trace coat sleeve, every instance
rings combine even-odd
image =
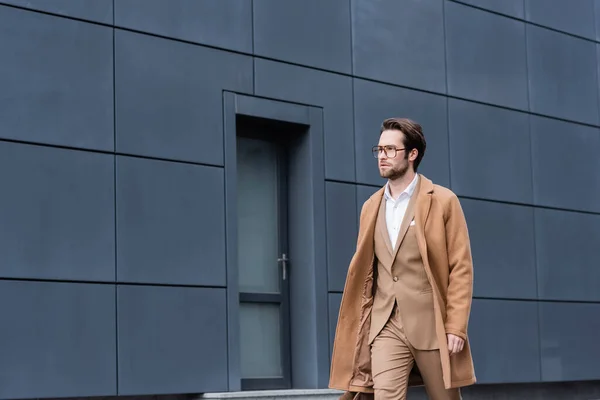
[[[473,288],[473,266],[469,235],[465,217],[458,198],[452,194],[448,205],[445,224],[447,248],[449,265],[449,281],[448,286],[445,328],[447,333],[453,334],[466,340],[469,317],[471,308]]]

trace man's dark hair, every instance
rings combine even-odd
[[[416,122],[406,118],[388,118],[383,121],[380,131],[380,135],[384,130],[396,130],[401,131],[404,135],[404,141],[403,143],[406,149],[405,154],[405,158],[407,158],[409,153],[412,149],[417,149],[418,153],[417,157],[414,162],[414,170],[416,172],[426,150],[426,141],[422,131],[421,125]]]

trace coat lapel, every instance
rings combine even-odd
[[[382,188],[372,195],[372,196],[368,201],[364,210],[364,214],[361,217],[358,241],[357,246],[357,250],[366,251],[370,253],[373,252],[375,228],[378,213],[383,195],[384,189]]]
[[[421,175],[420,176],[420,182],[418,190],[416,191],[418,194],[416,199],[415,210],[415,222],[417,226],[423,230],[427,218],[429,214],[431,202],[431,195],[433,192],[433,183]]]
[[[420,186],[416,200],[415,209],[415,225],[418,245],[425,265],[428,266],[427,248],[424,230],[426,221],[429,214],[431,203],[431,197],[434,189],[432,181],[420,175]]]
[[[385,196],[381,199],[378,217],[378,224],[377,222],[378,229],[376,234],[380,234],[390,254],[393,254],[393,250],[388,231],[386,217],[386,202]]]

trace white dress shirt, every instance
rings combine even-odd
[[[395,248],[400,227],[402,223],[409,201],[415,190],[418,180],[418,174],[415,174],[414,178],[404,191],[401,193],[397,199],[393,199],[390,193],[389,184],[388,182],[386,185],[384,194],[386,202],[386,223],[389,236],[392,247]]]

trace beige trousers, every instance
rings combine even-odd
[[[398,308],[395,306],[391,316],[385,326],[373,341],[371,349],[371,363],[374,385],[374,400],[405,400],[407,391],[409,374],[415,362],[422,376],[428,396],[431,400],[461,400],[460,389],[454,389],[447,390],[444,387],[439,350],[422,351],[414,349],[407,340],[403,330]]]

